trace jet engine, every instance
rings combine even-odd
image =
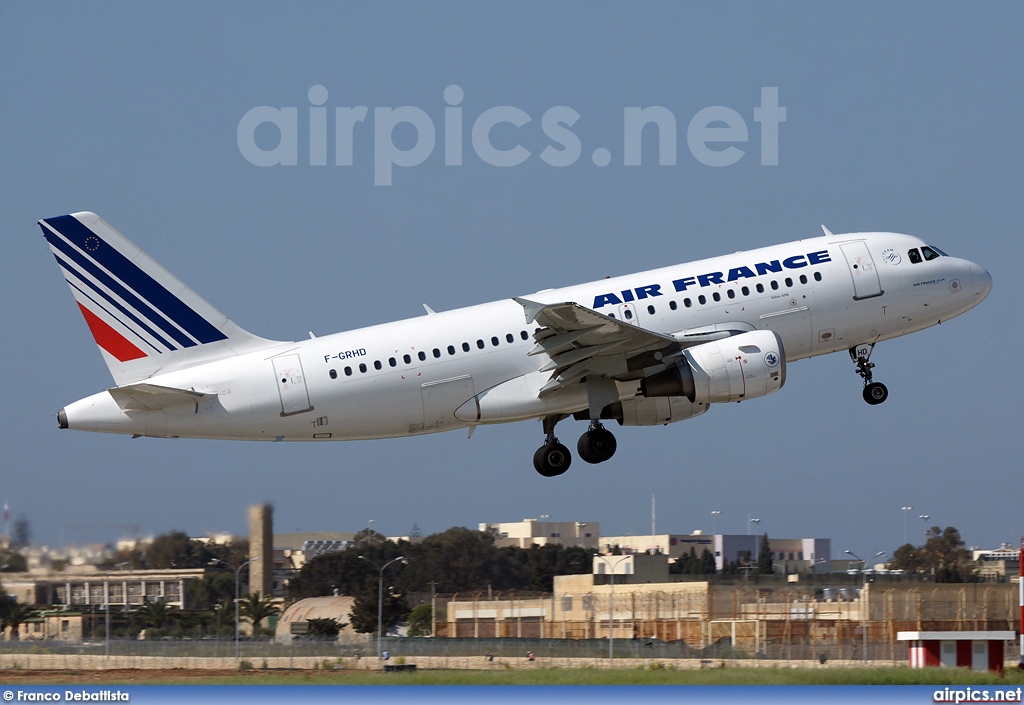
[[[683,358],[666,370],[646,378],[641,383],[641,392],[644,397],[684,397],[692,403],[713,403],[739,401],[764,396],[781,388],[785,384],[786,370],[785,355],[781,339],[772,330],[760,330],[741,334],[691,347],[683,351]]]

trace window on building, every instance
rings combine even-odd
[[[572,611],[573,607],[573,595],[564,595],[562,599],[562,609],[567,612]]]

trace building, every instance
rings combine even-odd
[[[541,546],[551,544],[592,548],[598,548],[600,541],[600,522],[557,522],[544,518],[538,519],[528,518],[518,522],[492,523],[481,523],[477,526],[481,532],[492,532],[495,537],[495,545],[499,547],[511,546],[525,548],[535,545]]]
[[[732,535],[695,533],[691,534],[673,534],[601,537],[599,541],[601,549],[606,552],[619,551],[623,553],[655,553],[666,555],[672,563],[692,550],[699,559],[705,549],[711,551],[715,558],[716,570],[723,571],[731,563],[752,565],[757,561],[761,539],[760,535]],[[769,539],[770,555],[775,573],[782,574],[805,573],[831,573],[830,539],[815,538],[793,539]]]
[[[302,599],[291,605],[282,613],[275,626],[275,638],[276,643],[291,644],[294,639],[309,638],[308,621],[314,619],[333,619],[342,627],[339,635],[351,636],[355,634],[351,624],[351,615],[356,598],[348,596],[328,596]]]
[[[1020,565],[1020,550],[1012,548],[1011,544],[1003,543],[999,549],[990,550],[976,549],[972,551],[972,559],[979,564],[980,576],[984,579],[1001,581],[1010,576],[1019,575]]]

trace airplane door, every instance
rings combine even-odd
[[[272,358],[279,393],[282,407],[281,416],[287,416],[310,411],[314,408],[310,404],[306,385],[300,359],[296,353]]]
[[[470,375],[465,375],[454,378],[425,383],[421,386],[424,418],[424,429],[442,429],[463,424],[453,415],[456,409],[475,395],[473,381]]]
[[[880,285],[878,274],[865,242],[861,240],[842,244],[841,248],[846,259],[853,279],[854,289],[854,300],[860,300],[882,295],[884,293]]]

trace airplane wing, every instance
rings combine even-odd
[[[120,408],[126,411],[162,411],[195,406],[202,400],[216,395],[150,384],[141,383],[122,387],[111,388],[108,391]]]
[[[540,371],[553,373],[539,391],[541,395],[577,381],[587,375],[596,374],[619,380],[640,379],[653,367],[658,371],[681,355],[683,349],[708,342],[755,330],[750,324],[741,322],[724,322],[682,331],[673,335],[661,334],[605,315],[573,302],[545,304],[517,297],[515,301],[524,307],[527,323],[535,322],[543,327],[534,335],[538,343],[527,355],[547,354],[551,359]]]
[[[528,355],[546,354],[552,359],[541,368],[542,372],[552,372],[550,379],[538,390],[542,394],[575,382],[589,374],[599,374],[616,379],[642,378],[644,367],[660,364],[662,359],[678,353],[684,346],[673,337],[650,331],[610,317],[572,302],[545,305],[522,298],[514,298],[524,308],[527,322],[535,322],[543,327],[534,335],[537,344]]]

